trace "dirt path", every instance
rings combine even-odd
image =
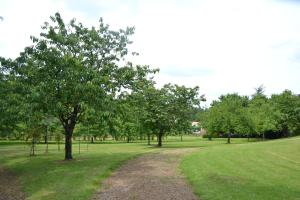
[[[192,190],[178,170],[180,159],[183,154],[193,151],[192,149],[177,149],[173,150],[163,150],[159,153],[155,153],[147,154],[129,161],[115,172],[113,173],[111,177],[104,181],[102,190],[96,193],[92,199],[93,200],[160,200],[194,200],[199,199],[193,194]]]
[[[20,185],[17,178],[14,174],[0,166],[0,200],[24,200],[25,198],[25,196],[21,189]]]

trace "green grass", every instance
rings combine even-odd
[[[78,154],[78,144],[74,143],[73,148],[74,161],[63,161],[64,153],[62,144],[59,153],[55,144],[49,145],[49,154],[44,153],[45,145],[41,144],[37,146],[37,156],[29,157],[29,147],[17,141],[10,142],[0,141],[0,165],[4,166],[14,172],[20,179],[21,185],[29,200],[43,199],[48,200],[62,200],[66,199],[87,200],[101,187],[101,182],[123,163],[127,160],[145,153],[175,148],[196,148],[197,152],[185,157],[181,167],[194,187],[196,193],[203,199],[295,199],[300,196],[299,191],[300,174],[299,169],[300,138],[263,142],[247,143],[246,139],[232,139],[233,145],[226,144],[226,139],[215,139],[211,141],[191,136],[184,136],[182,143],[179,137],[168,137],[161,149],[146,145],[146,141],[131,143],[116,142],[109,140],[101,143],[97,140],[95,144],[89,144],[88,152],[85,144],[81,143],[81,155]]]
[[[30,200],[63,200],[68,199],[85,200],[90,198],[95,191],[99,189],[102,181],[107,177],[119,166],[125,161],[141,154],[151,151],[158,151],[156,147],[146,145],[146,141],[126,144],[122,142],[116,142],[109,140],[101,143],[97,140],[95,144],[88,144],[88,152],[85,144],[81,143],[81,155],[78,154],[78,144],[74,143],[73,148],[74,161],[63,161],[64,156],[63,145],[61,145],[61,151],[58,152],[56,144],[49,144],[49,153],[45,154],[45,145],[41,144],[37,146],[37,156],[29,157],[29,146],[25,145],[18,141],[0,141],[0,164],[14,172],[19,177],[23,189]],[[216,145],[225,144],[225,139],[217,139],[212,142],[192,136],[183,136],[183,142],[180,142],[180,137],[169,137],[164,141],[162,150],[169,148],[198,148]],[[237,139],[232,141],[239,143],[246,140]],[[157,144],[154,140],[152,143]]]
[[[63,149],[58,153],[56,145],[49,145],[50,149],[48,154],[44,154],[45,145],[38,145],[37,148],[38,149],[37,156],[29,157],[29,147],[22,145],[0,144],[0,163],[17,174],[20,178],[20,181],[28,199],[35,200],[41,199],[46,200],[64,200],[66,199],[73,200],[89,199],[93,193],[100,188],[101,181],[108,176],[116,168],[123,162],[140,154],[145,153],[153,149],[141,144],[101,144],[89,145],[89,149],[87,152],[86,145],[82,144],[81,155],[78,154],[78,145],[73,146],[75,161],[63,161],[64,156]]]
[[[300,200],[300,136],[295,138],[276,140],[264,142],[251,143],[227,145],[217,145],[202,149],[185,157],[181,165],[182,170],[192,185],[196,194],[203,200],[219,200],[224,199],[228,200],[232,199],[247,200],[253,199],[258,200],[266,200],[270,199],[275,200]]]

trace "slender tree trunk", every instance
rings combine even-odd
[[[150,140],[151,140],[150,135],[148,132],[147,137],[148,141],[148,145],[151,145]]]
[[[32,138],[32,143],[30,152],[30,156],[34,156],[35,154],[35,138]]]
[[[80,150],[81,147],[80,146],[80,141],[81,143],[80,139],[81,139],[79,135],[79,155],[80,153],[81,148]]]
[[[227,143],[230,144],[231,142],[231,133],[228,133]]]
[[[265,133],[263,133],[262,135],[262,139],[264,142],[265,138]]]
[[[46,149],[46,153],[48,153],[48,126],[46,126],[46,132],[45,139]]]
[[[183,135],[181,133],[181,143],[183,140]]]
[[[59,138],[57,145],[58,143],[58,151],[60,151],[60,140]]]
[[[162,145],[163,129],[161,129],[158,135],[158,139],[157,137],[158,141],[158,147],[161,147]]]
[[[91,136],[91,143],[94,143],[94,136]]]

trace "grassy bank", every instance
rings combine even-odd
[[[223,145],[213,146],[209,148],[204,148],[197,152],[185,157],[181,165],[182,170],[189,180],[198,196],[203,200],[219,200],[228,199],[251,200],[249,199],[264,200],[268,199],[277,200],[288,199],[293,200],[300,199],[300,136],[295,138],[276,140],[264,142],[250,143],[230,145]]]

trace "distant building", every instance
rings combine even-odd
[[[199,122],[195,121],[193,121],[192,124],[193,128],[194,126],[198,126],[199,124]]]
[[[201,136],[205,135],[206,133],[205,129],[202,128],[200,124],[200,122],[194,121],[193,121],[191,125],[192,125],[193,129],[193,134]]]

